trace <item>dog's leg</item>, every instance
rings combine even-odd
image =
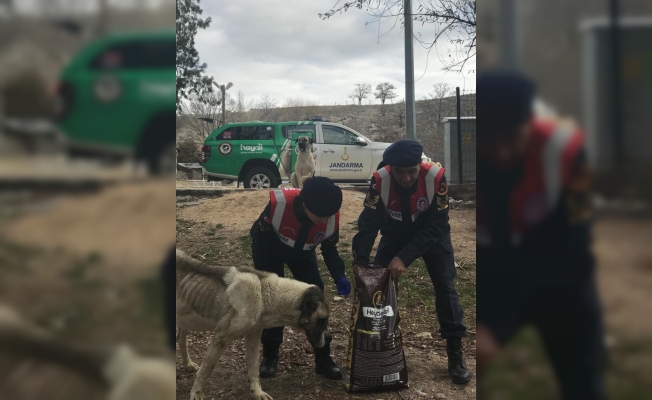
[[[203,388],[206,381],[211,374],[229,341],[226,340],[223,336],[215,334],[209,346],[200,368],[196,376],[195,381],[191,390],[190,400],[205,400]]]
[[[290,183],[293,188],[297,188],[298,186],[297,182],[296,184],[297,179],[296,176],[296,172],[294,172],[293,174],[292,172],[290,179]]]
[[[251,395],[254,400],[273,400],[273,398],[262,390],[259,380],[259,347],[262,330],[256,329],[251,331],[245,336],[246,352],[246,357],[248,372],[248,376],[250,383],[250,391]]]
[[[187,349],[187,335],[188,331],[182,328],[179,328],[179,332],[177,337],[182,358],[182,365],[188,369],[192,369],[196,371],[200,368],[198,365],[190,359]]]

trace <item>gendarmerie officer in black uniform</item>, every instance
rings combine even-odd
[[[531,325],[538,331],[559,381],[563,399],[601,400],[606,398],[602,370],[605,360],[601,314],[595,283],[594,258],[591,250],[590,175],[582,132],[572,124],[551,118],[541,118],[532,111],[536,90],[534,81],[519,72],[499,69],[483,72],[477,79],[478,152],[477,195],[477,367],[480,378],[497,352],[523,327]]]
[[[345,265],[338,252],[337,245],[339,238],[339,212],[342,202],[342,190],[326,177],[313,177],[306,182],[302,190],[294,189],[279,189],[270,191],[270,202],[251,229],[253,262],[256,269],[276,273],[279,277],[284,277],[284,263],[288,266],[294,278],[305,283],[317,285],[323,290],[324,285],[319,272],[315,248],[320,245],[325,263],[338,289],[338,294],[348,297],[351,287],[345,275]],[[275,376],[279,357],[279,347],[283,340],[283,327],[262,330],[263,358],[260,368],[260,378],[270,378]],[[331,337],[328,336],[324,348],[314,349],[316,372],[330,379],[337,380],[343,379],[341,371],[330,356],[330,347]]]
[[[387,148],[383,155],[383,162],[388,165],[374,173],[364,204],[364,209],[358,220],[359,231],[352,241],[354,260],[359,263],[367,263],[379,229],[382,237],[374,260],[388,265],[395,279],[416,259],[422,257],[435,289],[435,302],[441,335],[447,342],[448,370],[453,383],[464,384],[469,382],[470,375],[463,358],[462,339],[466,334],[466,329],[462,322],[463,313],[453,279],[456,274],[448,213],[448,189],[443,168],[422,162],[423,147],[415,140],[400,140]]]

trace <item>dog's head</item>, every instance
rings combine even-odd
[[[300,151],[304,152],[305,151],[310,149],[310,146],[312,141],[310,137],[306,136],[301,136],[297,138],[297,141]]]
[[[301,312],[298,320],[298,324],[304,331],[310,344],[317,348],[322,348],[325,344],[328,334],[328,320],[330,312],[329,305],[322,290],[312,284],[304,293],[298,308]]]

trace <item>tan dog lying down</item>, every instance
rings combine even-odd
[[[176,374],[174,361],[137,356],[126,344],[113,349],[96,349],[75,347],[58,341],[45,331],[26,321],[13,309],[0,304],[0,352],[19,357],[39,360],[75,371],[95,382],[105,385],[108,389],[107,400],[173,400],[176,395]]]
[[[298,143],[299,151],[295,165],[294,171],[291,176],[290,181],[291,185],[295,188],[302,189],[305,181],[314,175],[316,165],[315,163],[316,155],[313,155],[312,150],[312,145],[308,136],[301,136],[297,139]]]
[[[258,271],[248,267],[209,266],[194,259],[177,249],[176,264],[177,278],[176,285],[177,323],[179,328],[178,341],[183,363],[187,367],[198,368],[191,360],[187,352],[186,336],[188,331],[213,331],[213,337],[197,375],[190,396],[191,400],[204,400],[203,388],[227,345],[234,340],[245,336],[247,368],[252,399],[271,400],[271,396],[262,391],[259,381],[259,346],[263,329],[286,325],[303,330],[312,345],[318,348],[325,346],[329,313],[329,306],[322,291],[316,286],[285,278],[280,278],[275,274]]]

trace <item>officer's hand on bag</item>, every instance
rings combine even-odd
[[[350,284],[346,277],[342,277],[336,282],[336,286],[338,290],[338,295],[342,295],[346,298],[348,298],[349,294],[350,294],[351,288]]]
[[[406,267],[403,262],[399,257],[395,257],[390,263],[388,268],[389,268],[391,273],[394,280],[398,280],[399,276],[406,270]]]

